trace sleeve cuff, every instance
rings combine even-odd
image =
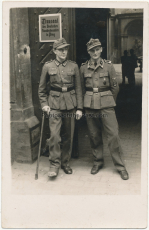
[[[46,103],[42,103],[41,108],[43,108],[45,106],[50,106]]]

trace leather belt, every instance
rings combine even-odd
[[[73,88],[75,87],[68,87],[70,88],[65,87],[59,88],[55,88],[51,86],[51,90],[59,92],[68,92],[75,89]]]
[[[85,87],[86,91],[90,91],[94,93],[102,92],[110,90],[110,88],[105,88],[107,89],[101,88],[103,89],[99,88],[86,87],[86,89]]]

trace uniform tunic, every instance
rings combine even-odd
[[[40,102],[42,107],[49,105],[51,109],[67,110],[71,110],[77,106],[77,109],[81,109],[83,108],[82,97],[82,93],[80,79],[79,71],[78,67],[76,63],[71,61],[66,61],[61,64],[57,60],[53,60],[53,61],[48,62],[47,61],[43,67],[39,86],[39,96]],[[60,92],[51,90],[48,92],[47,86],[51,86],[55,88],[69,87],[67,88],[73,87],[76,89],[69,92]]]
[[[118,125],[114,109],[114,106],[116,106],[116,99],[119,89],[117,80],[115,70],[113,66],[110,61],[104,60],[98,60],[96,67],[93,62],[90,60],[81,65],[80,72],[82,83],[82,87],[84,98],[84,104],[86,116],[87,123],[89,131],[92,151],[94,158],[94,164],[97,165],[102,166],[103,164],[102,136],[104,136],[104,140],[108,142],[108,147],[109,147],[113,162],[119,172],[125,169],[124,163],[122,159],[122,150],[118,133]]]
[[[98,63],[96,67],[93,65],[95,64],[90,61],[83,64],[80,69],[81,77],[83,79],[83,83],[84,103],[84,108],[101,109],[110,107],[114,107],[116,104],[116,99],[119,89],[117,82],[115,70],[113,66],[110,61],[103,60]],[[93,93],[93,92],[85,90],[85,87],[94,88],[98,88],[100,92]]]
[[[49,106],[51,110],[50,113],[49,123],[50,133],[50,139],[47,141],[49,145],[49,159],[51,163],[51,167],[60,167],[60,163],[64,166],[68,165],[70,159],[72,147],[73,136],[74,132],[75,118],[74,114],[76,109],[83,109],[82,92],[80,77],[79,71],[78,67],[76,63],[68,60],[60,64],[56,59],[52,61],[48,62],[43,66],[39,87],[39,98],[42,108],[45,106]],[[60,147],[61,137],[63,140],[62,151]],[[71,87],[75,88],[67,92],[66,89],[73,88]],[[63,130],[60,129],[63,124]],[[53,86],[54,90],[51,90]],[[63,89],[61,93],[61,89]]]

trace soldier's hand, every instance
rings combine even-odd
[[[48,116],[50,112],[50,107],[49,106],[45,106],[42,108],[43,112],[46,112]]]
[[[79,120],[82,116],[82,111],[81,110],[77,110],[76,113],[76,120]]]

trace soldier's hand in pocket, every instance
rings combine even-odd
[[[42,108],[43,112],[46,112],[48,116],[50,112],[50,107],[49,106],[45,106]]]
[[[77,110],[76,113],[76,120],[79,120],[82,116],[82,111],[81,110]]]

